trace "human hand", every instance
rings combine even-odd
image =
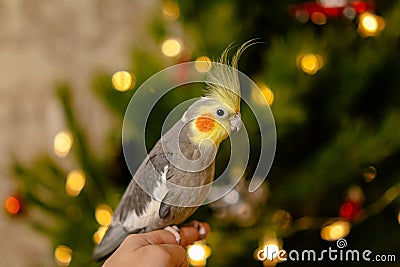
[[[188,266],[185,247],[201,239],[201,235],[198,230],[194,225],[187,225],[180,228],[181,243],[178,245],[174,234],[166,230],[159,230],[147,233],[129,235],[120,246],[106,261],[103,265],[103,267],[152,267],[184,267]],[[210,231],[210,226],[206,223],[200,223],[206,230],[206,237]]]

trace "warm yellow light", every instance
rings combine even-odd
[[[330,241],[334,241],[345,237],[349,234],[351,226],[349,222],[338,220],[329,225],[323,227],[320,234],[322,239]]]
[[[367,12],[364,12],[360,17],[360,25],[367,33],[371,33],[372,34],[376,32],[378,28],[378,22],[375,15],[371,13]]]
[[[398,214],[397,220],[398,218],[398,222],[400,225],[400,211]]]
[[[56,263],[60,266],[68,266],[70,263],[72,259],[72,251],[68,246],[62,245],[60,245],[56,247],[54,254],[55,259]]]
[[[78,196],[81,191],[84,187],[85,186],[86,178],[84,172],[81,170],[73,170],[68,173],[66,182],[65,187],[66,193],[70,196],[74,197]]]
[[[272,241],[270,242],[265,244],[263,248],[264,253],[264,257],[270,261],[272,261],[278,256],[279,250],[280,250],[279,245],[277,241]]]
[[[201,73],[205,73],[209,71],[211,68],[211,62],[210,58],[209,58],[205,56],[200,56],[202,57],[197,58],[195,62],[195,67],[197,71]]]
[[[385,20],[381,17],[369,12],[363,12],[359,17],[359,21],[358,30],[361,36],[366,37],[372,36],[376,36],[381,31],[385,28]]]
[[[102,204],[96,208],[95,215],[96,221],[102,226],[106,226],[110,225],[112,221],[113,213],[112,209],[109,206]]]
[[[314,75],[317,71],[321,69],[323,65],[323,61],[321,56],[320,55],[312,54],[304,54],[306,55],[302,55],[298,56],[297,61],[299,67],[306,73],[310,75]]]
[[[288,227],[292,222],[292,217],[289,212],[288,212],[284,210],[279,210],[275,212],[274,212],[272,216],[271,217],[271,222],[277,226],[277,227],[282,228]]]
[[[107,226],[100,226],[96,232],[95,232],[93,236],[93,241],[96,243],[94,244],[99,244],[103,238],[108,228]]]
[[[163,8],[162,10],[165,17],[169,19],[173,19],[175,20],[179,18],[180,14],[180,10],[178,4],[174,1],[168,0],[163,3]]]
[[[163,54],[168,57],[174,57],[180,54],[181,50],[181,45],[179,41],[175,39],[169,39],[163,42],[161,49]]]
[[[274,100],[274,94],[270,88],[264,84],[259,82],[258,87],[253,88],[252,94],[251,94],[253,101],[259,105],[261,105],[265,104],[265,100],[264,102],[260,97],[259,92],[258,94],[257,90],[261,90],[261,92],[265,99],[268,105],[272,105],[272,104]]]
[[[136,79],[134,75],[126,71],[118,71],[114,73],[112,77],[112,83],[115,89],[118,91],[124,92],[129,90],[133,88],[136,82]]]
[[[187,252],[189,261],[192,266],[205,266],[207,258],[209,257],[211,253],[211,249],[206,245],[202,243],[196,243],[188,247]]]
[[[376,177],[377,175],[377,171],[375,167],[373,166],[368,166],[368,167],[364,169],[362,174],[364,179],[365,179],[365,181],[369,182],[373,181]]]
[[[73,138],[70,132],[66,131],[60,131],[55,137],[53,142],[53,146],[54,152],[57,156],[62,158],[67,156],[69,153],[71,149],[73,142]]]

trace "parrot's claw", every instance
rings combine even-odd
[[[202,225],[203,224],[197,221],[193,221],[188,224],[189,225],[194,226],[197,230],[199,234],[200,239],[205,239],[206,235],[206,228]]]
[[[178,245],[182,244],[181,243],[180,229],[175,225],[171,225],[173,226],[168,226],[163,229],[166,230],[172,233],[175,237]]]

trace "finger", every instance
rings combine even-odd
[[[150,245],[143,247],[139,249],[135,252],[137,259],[145,259],[146,266],[152,266],[173,267],[187,267],[188,265],[187,261],[186,250],[182,247],[178,245],[174,244],[163,244],[161,245]]]
[[[166,230],[158,230],[153,232],[138,234],[132,234],[127,237],[123,242],[120,247],[122,249],[126,247],[134,251],[144,246],[150,245],[169,244],[177,244],[176,237],[170,232]],[[191,244],[196,241],[200,240],[201,236],[198,230],[195,226],[187,225],[180,228],[181,241],[180,245],[184,247]],[[210,227],[208,223],[201,222],[203,223],[199,223],[206,229],[206,237],[210,231]]]
[[[174,267],[186,267],[188,266],[187,255],[186,250],[182,247],[178,245],[177,245],[163,244],[165,245],[160,245],[169,252],[173,260]]]
[[[132,234],[127,237],[123,242],[120,247],[126,247],[134,251],[135,251],[142,247],[150,245],[171,244],[176,244],[176,239],[174,235],[168,231],[166,230],[156,230],[158,231],[153,231],[148,233],[136,234]]]
[[[183,226],[180,228],[181,242],[181,246],[185,247],[197,241],[202,239],[202,235],[199,232],[198,228],[194,225],[186,225],[188,226]],[[207,237],[210,232],[210,227],[208,223],[201,222],[201,226],[205,227],[206,232],[205,237]]]

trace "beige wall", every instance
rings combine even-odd
[[[91,142],[100,144],[108,130],[112,125],[113,119],[111,115],[90,92],[89,85],[94,72],[99,69],[105,70],[111,73],[116,70],[129,68],[129,59],[130,45],[137,40],[141,42],[147,38],[144,27],[145,21],[152,18],[148,15],[156,6],[157,0],[140,0],[136,1],[118,0],[4,0],[0,2],[0,96],[0,201],[3,206],[5,197],[14,192],[15,187],[12,177],[7,173],[11,153],[27,162],[41,152],[52,153],[52,139],[57,132],[64,129],[63,118],[59,105],[54,96],[54,84],[58,81],[66,81],[72,85],[78,100],[76,105],[82,120],[90,131]],[[21,266],[54,266],[51,249],[47,240],[33,231],[22,221],[9,218],[0,213],[0,266],[14,267]]]

